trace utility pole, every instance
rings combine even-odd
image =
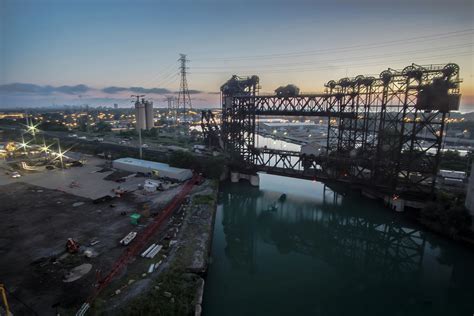
[[[166,99],[167,103],[168,113],[169,116],[170,114],[172,109],[172,105],[173,97],[168,96]]]
[[[136,97],[136,101],[133,101],[131,102],[133,103],[135,102],[135,109],[136,113],[135,115],[136,121],[139,138],[139,156],[141,160],[142,158],[142,136],[141,134],[142,126],[140,126],[140,124],[139,120],[141,120],[141,116],[145,114],[144,109],[142,110],[144,111],[140,112],[142,109],[138,106],[140,106],[140,97],[144,98],[146,96],[144,95],[131,95],[132,98]],[[144,106],[144,101],[143,104]]]
[[[142,154],[142,142],[141,129],[138,130],[139,138],[139,155],[140,159],[143,159]]]
[[[186,59],[186,55],[184,54],[180,54],[180,58],[178,60],[180,63],[180,87],[178,96],[177,107],[178,109],[181,108],[183,109],[184,121],[186,120],[186,106],[187,104],[189,109],[192,109],[191,100],[188,88],[187,79],[186,80],[187,69],[186,62],[190,61]]]
[[[21,135],[22,141],[22,145],[25,156],[26,154],[26,145],[24,137],[24,136],[23,132]]]

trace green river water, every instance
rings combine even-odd
[[[211,262],[206,280],[203,308],[204,316],[244,315],[468,315],[474,314],[474,251],[408,223],[401,214],[393,213],[378,202],[350,193],[344,196],[335,193],[321,183],[262,174],[260,188],[252,187],[246,182],[221,184],[220,198],[215,223]],[[282,193],[288,194],[284,202],[277,201]]]

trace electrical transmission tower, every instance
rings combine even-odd
[[[180,54],[180,58],[178,60],[180,63],[180,86],[177,103],[177,110],[182,109],[184,114],[184,119],[186,119],[186,108],[188,105],[188,109],[192,109],[191,100],[189,92],[188,87],[186,76],[187,72],[186,62],[188,61],[185,54]]]

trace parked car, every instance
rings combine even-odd
[[[20,173],[16,171],[12,173],[11,176],[13,178],[19,178],[22,176],[19,174]]]

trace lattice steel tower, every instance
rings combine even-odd
[[[182,109],[184,114],[185,119],[186,117],[186,107],[188,106],[189,109],[192,109],[191,100],[189,92],[188,87],[186,76],[187,72],[186,62],[188,61],[185,54],[180,54],[180,58],[178,60],[180,63],[180,76],[181,74],[180,82],[180,86],[177,103],[177,110]]]

